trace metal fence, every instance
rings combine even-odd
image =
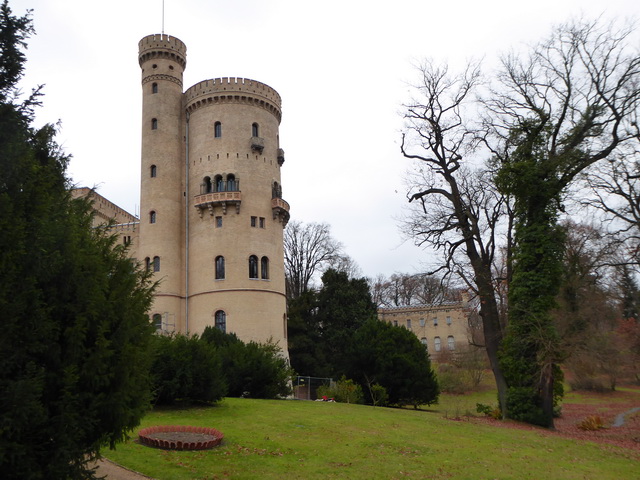
[[[317,391],[318,387],[323,386],[331,386],[334,381],[330,378],[303,376],[297,376],[294,381],[294,398],[302,400],[315,400],[318,398]]]

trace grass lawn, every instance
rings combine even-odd
[[[334,478],[357,479],[505,479],[574,479],[615,480],[640,478],[639,451],[546,435],[544,431],[503,428],[453,418],[475,410],[475,403],[495,404],[495,394],[490,391],[466,396],[442,396],[440,404],[423,410],[394,409],[324,402],[259,400],[228,398],[215,407],[184,409],[157,409],[147,415],[139,428],[163,424],[206,426],[217,428],[226,435],[222,446],[208,451],[182,452],[157,450],[140,445],[133,439],[112,451],[103,452],[106,457],[129,468],[161,480],[214,479],[315,479]]]

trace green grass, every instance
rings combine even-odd
[[[160,424],[174,424],[208,426],[221,430],[226,436],[222,446],[208,451],[185,452],[165,451],[141,446],[133,440],[118,446],[117,450],[103,452],[111,460],[158,479],[171,480],[232,478],[237,479],[322,479],[326,478],[371,479],[419,478],[424,479],[581,479],[615,480],[638,478],[638,453],[619,448],[575,441],[547,435],[537,430],[506,429],[450,419],[475,409],[475,403],[495,403],[495,393],[483,392],[465,396],[443,396],[440,404],[425,410],[393,409],[323,402],[255,400],[228,398],[215,407],[180,410],[155,410],[146,416],[140,428]]]

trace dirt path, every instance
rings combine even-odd
[[[106,480],[154,480],[153,478],[128,469],[117,464],[107,459],[102,459],[97,462],[98,469],[97,470],[97,476],[102,477],[106,476]]]

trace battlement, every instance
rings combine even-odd
[[[202,106],[213,103],[234,102],[253,104],[271,111],[280,122],[281,116],[281,98],[277,91],[265,84],[254,80],[234,77],[224,77],[202,81],[189,88],[184,94],[186,110],[192,111]]]
[[[186,53],[187,49],[185,44],[177,38],[164,34],[154,34],[147,36],[140,40],[139,45],[139,63],[142,67],[143,62],[153,58],[169,58],[174,60],[180,64],[184,70],[186,67]]]

